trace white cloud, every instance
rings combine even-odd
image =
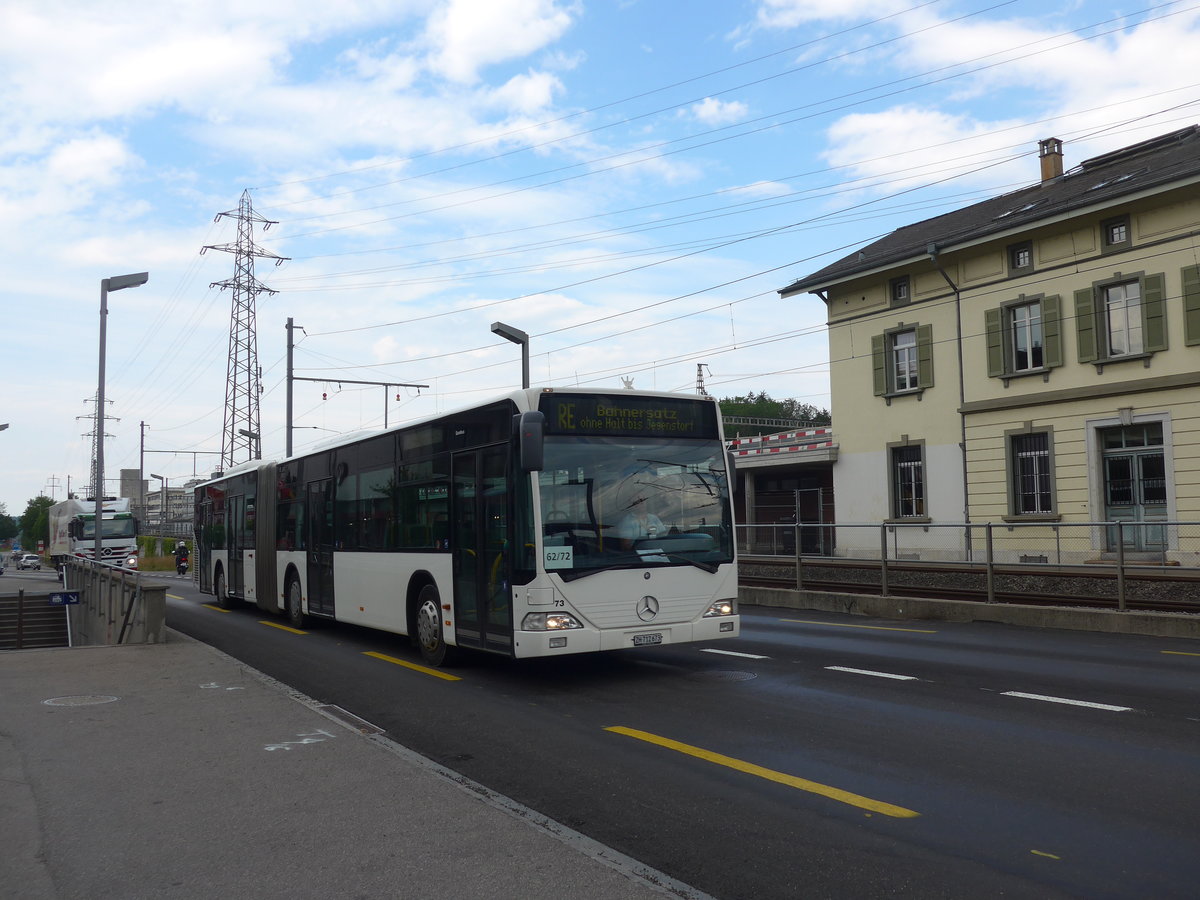
[[[98,134],[90,137],[82,137],[69,140],[53,149],[47,160],[44,175],[51,183],[60,184],[97,186],[113,183],[125,168],[135,161],[136,157],[123,142],[112,136]]]
[[[690,106],[687,111],[689,115],[707,126],[713,127],[733,123],[744,119],[748,113],[748,108],[746,104],[739,101],[722,101],[712,97],[706,97],[701,101]]]
[[[914,4],[905,0],[761,0],[757,13],[757,22],[761,27],[782,29],[798,27],[812,22],[847,21],[876,18],[909,8]]]
[[[558,39],[572,24],[575,8],[562,6],[555,0],[451,0],[433,12],[427,28],[426,39],[430,47],[430,67],[452,81],[471,83],[477,79],[479,70],[490,65],[526,56]]]
[[[549,106],[557,93],[562,91],[562,83],[558,78],[548,73],[530,72],[512,78],[507,82],[489,93],[489,97],[503,110],[526,114],[537,112]]]
[[[759,197],[768,197],[783,196],[792,193],[792,188],[782,182],[759,181],[738,187],[729,192],[736,196]]]
[[[964,173],[1004,154],[1034,153],[1038,139],[1053,135],[1066,139],[1069,165],[1093,154],[1194,122],[1195,112],[1153,114],[1194,97],[1195,75],[1191,49],[1200,42],[1200,10],[1182,5],[1151,12],[1151,21],[1098,24],[1111,17],[1103,11],[1093,12],[1085,21],[1096,21],[1098,28],[1072,32],[1080,24],[1052,16],[1040,20],[975,18],[952,22],[939,7],[924,7],[875,25],[875,39],[890,34],[901,38],[886,50],[891,69],[880,68],[879,86],[930,83],[892,106],[844,115],[826,130],[829,144],[824,156],[832,164],[848,167],[858,177],[877,177],[907,169],[906,173],[878,188],[882,192],[947,176],[955,167]],[[762,0],[758,20],[779,28],[876,18],[896,10],[897,4],[872,1],[836,3],[820,0]],[[977,183],[1028,183],[1038,179],[1037,165],[1024,158],[1002,169],[989,169],[975,177]],[[896,69],[918,76],[909,82],[893,81]],[[993,116],[992,110],[1020,111],[1020,118]],[[1136,129],[1120,127],[1122,122],[1148,116]]]

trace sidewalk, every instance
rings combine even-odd
[[[317,704],[204,644],[170,630],[167,644],[0,653],[0,897],[4,900],[90,900],[156,898],[412,898],[418,900],[489,898],[649,898],[706,896],[476,785],[463,786],[432,763],[379,735],[367,735],[317,709]]]

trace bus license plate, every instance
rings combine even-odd
[[[637,634],[633,636],[633,646],[657,645],[663,643],[663,637],[662,633],[645,633],[643,634]]]

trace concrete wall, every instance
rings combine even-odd
[[[887,596],[818,592],[741,586],[738,603],[800,611],[822,611],[900,621],[992,622],[1020,626],[1200,639],[1200,616],[1183,614],[1047,607]]]
[[[159,643],[166,640],[165,619],[166,584],[151,581],[149,577],[110,567],[70,562],[67,568],[64,590],[79,591],[80,603],[70,607],[72,645],[77,646],[141,643]]]

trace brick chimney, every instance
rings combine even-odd
[[[1043,184],[1063,175],[1062,141],[1056,138],[1050,138],[1039,141],[1039,149],[1041,176],[1041,180]]]

